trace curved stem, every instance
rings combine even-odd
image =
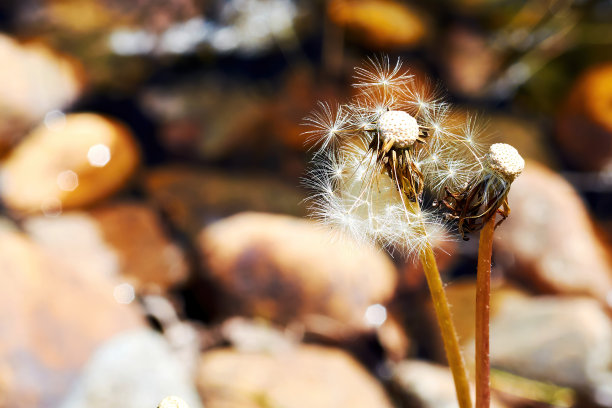
[[[476,311],[476,343],[475,347],[476,369],[476,408],[490,408],[490,360],[489,341],[490,297],[491,264],[493,237],[495,226],[495,216],[492,216],[485,224],[480,233],[477,274]]]
[[[460,408],[471,408],[472,404],[470,394],[470,389],[464,362],[460,350],[456,331],[452,321],[448,302],[444,291],[443,284],[437,266],[432,247],[428,244],[420,254],[420,258],[429,287],[432,299],[443,341],[449,366],[453,375],[458,402]]]

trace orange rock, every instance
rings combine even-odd
[[[146,291],[153,291],[166,290],[186,280],[188,273],[188,265],[184,254],[180,248],[169,240],[159,218],[150,208],[144,205],[123,203],[99,207],[92,210],[91,214],[98,223],[105,241],[118,252],[123,274],[137,281],[140,288]]]
[[[114,334],[126,329],[142,326],[144,320],[133,306],[118,304],[113,297],[114,282],[110,277],[72,269],[69,265],[34,244],[20,233],[3,227],[0,231],[0,322],[3,334],[0,339],[0,392],[2,396],[1,405],[19,408],[56,406],[95,347]]]
[[[593,171],[612,168],[612,63],[607,63],[589,69],[579,77],[573,86],[560,112],[557,124],[557,140],[564,151],[567,160],[579,169]]]
[[[484,96],[489,83],[498,70],[502,60],[501,56],[490,45],[486,36],[473,29],[469,29],[459,25],[453,25],[448,31],[445,47],[441,47],[441,55],[444,59],[442,67],[446,72],[446,81],[452,89],[462,94],[472,97],[480,97]]]
[[[403,2],[388,0],[331,0],[328,6],[327,13],[332,22],[346,29],[351,36],[367,46],[377,49],[410,48],[420,44],[426,35],[426,27],[421,16]]]
[[[612,292],[612,267],[606,249],[596,234],[587,211],[581,199],[571,185],[560,176],[535,162],[527,162],[524,173],[514,182],[509,195],[509,201],[512,212],[510,216],[496,231],[494,251],[498,251],[498,265],[504,268],[510,276],[528,284],[530,288],[546,292],[588,295],[606,303]]]
[[[74,60],[58,53],[42,43],[35,42],[19,43],[10,37],[0,34],[0,90],[0,154],[3,153],[25,134],[30,127],[42,120],[50,111],[62,109],[73,103],[81,93],[84,87],[83,68]]]
[[[381,385],[352,358],[342,350],[313,346],[302,346],[291,351],[276,354],[266,353],[241,353],[231,349],[221,349],[204,353],[200,363],[197,384],[206,408],[246,408],[269,407],[300,408],[336,408],[341,407],[362,408],[391,408],[392,406]]]
[[[189,272],[184,253],[168,238],[157,215],[145,205],[133,203],[116,203],[107,206],[97,207],[89,212],[71,211],[56,217],[30,217],[24,221],[24,228],[37,243],[62,256],[76,268],[109,275],[119,275],[135,287],[138,293],[157,293],[166,291],[172,287],[185,281]]]
[[[241,213],[213,224],[203,230],[198,240],[206,276],[222,293],[219,300],[225,313],[257,316],[281,323],[287,323],[299,320],[312,332],[336,338],[369,329],[364,314],[369,305],[387,302],[394,293],[397,279],[394,266],[384,254],[370,247],[359,247],[350,241],[333,241],[330,233],[311,222],[294,217],[257,213]]]
[[[16,147],[2,163],[2,197],[6,205],[12,209],[25,213],[33,213],[58,208],[75,208],[89,205],[112,194],[122,187],[134,172],[139,162],[139,151],[129,130],[117,122],[99,115],[86,113],[68,115],[46,125],[42,125],[30,133],[23,142]]]

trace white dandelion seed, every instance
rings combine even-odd
[[[425,248],[448,233],[449,227],[437,208],[423,205],[423,194],[430,196],[428,202],[442,197],[445,187],[453,188],[463,186],[482,168],[479,141],[479,129],[474,122],[459,124],[438,88],[431,83],[417,80],[402,67],[401,60],[393,63],[386,57],[368,60],[364,66],[355,69],[355,80],[359,93],[347,103],[334,108],[320,102],[318,110],[305,120],[313,128],[306,133],[307,138],[316,142],[317,150],[304,183],[312,192],[309,201],[311,216],[323,223],[350,235],[360,242],[376,242],[385,249],[408,256],[422,252]]]

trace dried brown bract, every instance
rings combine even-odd
[[[447,217],[458,221],[458,228],[464,240],[469,240],[466,234],[480,230],[495,214],[500,214],[502,218],[496,225],[497,226],[507,218],[510,212],[507,198],[511,184],[521,173],[524,167],[524,160],[513,146],[506,144],[497,143],[492,145],[484,159],[483,170],[476,178],[471,181],[460,192],[453,192],[446,186],[446,196],[440,203],[449,211]]]

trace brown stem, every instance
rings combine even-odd
[[[428,245],[420,254],[421,263],[422,263],[429,287],[434,307],[438,320],[449,366],[453,375],[458,402],[460,408],[472,408],[469,384],[464,362],[460,350],[457,335],[451,317],[449,305],[444,290],[442,281],[437,266],[432,247]]]
[[[475,334],[476,338],[475,350],[476,368],[476,408],[490,408],[490,366],[489,333],[490,295],[491,264],[493,237],[495,226],[495,216],[492,216],[485,224],[480,233],[480,238],[478,255],[477,278],[476,307],[476,330]]]

